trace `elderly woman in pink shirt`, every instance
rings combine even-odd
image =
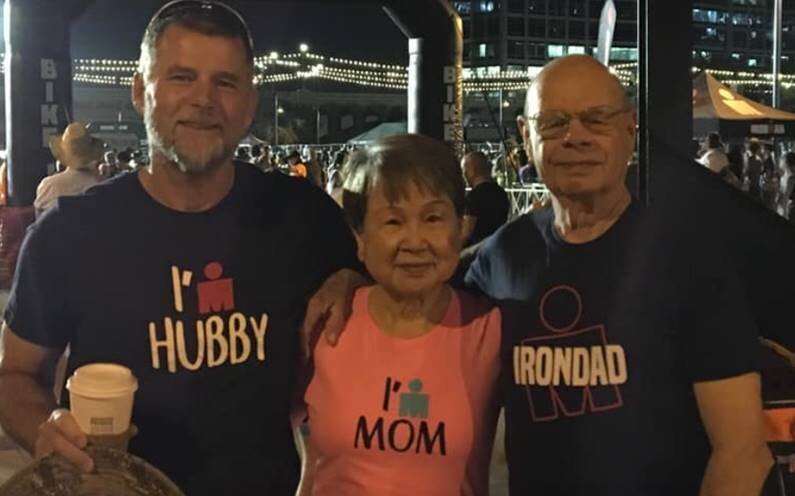
[[[459,252],[470,231],[464,215],[464,183],[457,162],[445,144],[416,134],[386,138],[367,149],[353,154],[347,165],[342,205],[358,241],[358,255],[376,283],[359,289],[354,296],[353,312],[335,348],[320,340],[315,351],[314,374],[304,396],[309,428],[300,494],[325,496],[384,495],[451,496],[488,494],[488,471],[497,414],[496,386],[499,369],[500,313],[487,302],[448,286],[459,261]]]

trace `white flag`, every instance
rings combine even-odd
[[[613,38],[617,14],[613,0],[606,0],[603,8],[601,14],[599,26],[597,54],[596,58],[606,66],[609,64],[610,54]]]

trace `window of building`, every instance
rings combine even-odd
[[[568,35],[570,39],[577,40],[585,40],[585,21],[569,21],[569,30]]]
[[[749,32],[749,36],[750,40],[749,47],[752,49],[757,49],[761,50],[766,48],[766,33],[753,30]]]
[[[586,50],[585,51],[585,46],[581,45],[570,45],[568,48],[567,52],[569,55],[574,54],[585,54]]]
[[[510,36],[525,37],[525,22],[523,17],[509,17],[507,21],[507,27],[508,35]]]
[[[750,15],[746,13],[733,13],[731,16],[731,21],[732,25],[739,26],[748,26],[753,24],[753,21]]]
[[[615,2],[616,11],[617,15],[617,19],[631,21],[636,22],[637,18],[637,0],[620,0]]]
[[[525,50],[524,52],[525,45],[522,41],[516,40],[508,40],[507,45],[507,57],[511,59],[525,59]]]
[[[471,38],[473,37],[472,28],[472,23],[470,19],[468,18],[463,18],[462,20],[463,34],[464,38]]]
[[[599,23],[595,21],[590,21],[588,24],[588,30],[589,28],[588,37],[589,39],[596,40],[598,39],[599,27]]]
[[[479,13],[480,12],[493,12],[495,9],[495,0],[476,0]]]
[[[601,12],[605,3],[604,0],[589,0],[589,17],[598,19],[601,15]]]
[[[499,37],[500,33],[499,16],[488,16],[486,24],[487,26],[486,33],[492,37],[496,38]]]
[[[610,51],[610,56],[611,60],[620,61],[638,61],[638,49],[633,47],[613,47]]]
[[[536,43],[528,43],[527,46],[527,54],[528,58],[545,59],[547,54],[547,48],[546,44]]]
[[[713,26],[695,25],[693,27],[693,41],[695,45],[725,46],[726,38],[726,31],[721,28],[717,28]]]
[[[548,26],[549,29],[548,34],[548,38],[556,38],[561,39],[565,38],[565,21],[559,20],[550,20]]]
[[[478,45],[478,56],[481,58],[485,58],[487,55],[487,44],[483,43],[482,43]]]
[[[694,54],[694,59],[696,59],[696,61],[703,62],[711,62],[713,58],[713,56],[712,52],[702,50],[700,51],[694,51],[693,56]]]
[[[693,21],[717,24],[726,24],[729,17],[727,13],[723,11],[708,9],[699,9],[693,8]]]
[[[735,52],[734,51],[731,55],[731,58],[735,60],[742,60],[743,57],[741,53]]]
[[[562,45],[548,45],[547,50],[547,54],[548,58],[560,57],[565,55],[565,47]]]
[[[460,14],[466,15],[471,13],[471,1],[453,1],[453,6],[456,11]]]
[[[489,38],[496,38],[500,35],[499,28],[499,16],[493,15],[489,15],[485,16],[478,16],[476,19],[476,32],[472,34],[480,39]]]
[[[637,32],[635,23],[623,22],[617,22],[616,25],[614,35],[614,40],[618,42],[637,42]]]
[[[570,16],[576,17],[580,17],[585,15],[585,0],[569,0],[569,8],[568,12]]]
[[[545,29],[546,27],[546,23],[544,19],[540,19],[530,18],[527,25],[527,35],[530,37],[537,37],[544,38],[546,35]]]
[[[554,16],[565,16],[568,10],[568,0],[550,0],[548,7],[548,14]]]
[[[546,4],[546,0],[527,0],[527,8],[529,13],[539,15],[544,15],[547,13]]]
[[[524,0],[508,0],[507,6],[508,8],[508,13],[524,14],[525,10]]]
[[[734,30],[732,33],[732,39],[731,46],[734,48],[747,48],[748,42],[748,35],[746,31],[742,30]]]
[[[747,62],[748,67],[757,67],[758,65],[758,59],[754,58],[749,58]]]

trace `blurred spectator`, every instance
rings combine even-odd
[[[738,178],[743,177],[743,167],[744,163],[743,156],[743,146],[738,143],[731,143],[728,148],[728,152],[727,156],[729,161],[729,168],[734,175]]]
[[[251,149],[252,160],[253,164],[265,172],[269,172],[278,171],[278,168],[273,160],[270,146],[256,144]]]
[[[776,158],[775,159],[774,145],[769,142],[765,142],[761,144],[760,153],[763,167],[763,171],[777,171]]]
[[[292,150],[286,157],[286,161],[290,171],[290,175],[298,177],[307,178],[308,176],[308,170],[306,166],[302,161],[301,154],[296,150]]]
[[[795,152],[789,151],[782,155],[780,161],[781,167],[784,171],[780,183],[779,209],[779,213],[789,220],[791,223],[795,223],[795,215],[792,214],[795,207]]]
[[[103,178],[110,178],[116,175],[118,171],[117,164],[116,151],[111,150],[104,153],[104,158],[98,169],[99,175]]]
[[[0,206],[5,206],[8,202],[8,167],[7,160],[4,159],[0,165]]]
[[[247,147],[243,146],[239,146],[236,151],[235,160],[248,163],[252,163],[251,156]]]
[[[493,181],[491,174],[491,166],[486,156],[481,152],[469,152],[462,160],[462,168],[467,185],[472,188],[466,196],[466,214],[475,218],[475,227],[466,246],[474,245],[489,236],[507,221],[510,210],[510,201],[505,190]]]
[[[764,167],[763,172],[760,178],[760,197],[763,204],[769,209],[773,211],[777,211],[777,205],[779,200],[780,182],[777,172],[774,168]]]
[[[746,153],[744,157],[743,179],[744,187],[754,199],[761,200],[760,182],[762,174],[763,164],[761,158],[760,145],[757,140],[751,140],[747,145]]]
[[[703,165],[716,174],[720,174],[723,170],[729,166],[729,161],[728,156],[724,152],[722,143],[720,137],[717,133],[710,133],[707,138],[705,145],[706,145],[706,151],[698,161]]]
[[[133,151],[130,147],[118,152],[116,156],[117,160],[117,169],[119,173],[124,172],[130,171],[134,169],[132,162],[133,160]]]
[[[304,148],[305,152],[303,156],[306,158],[305,165],[307,169],[307,179],[318,187],[323,188],[326,183],[325,170],[324,164],[322,162],[321,154],[319,149],[308,146]]]
[[[343,172],[344,166],[348,156],[348,152],[344,149],[337,152],[334,157],[333,163],[329,165],[328,174],[328,180],[326,186],[326,192],[336,200],[338,204],[342,205],[342,198],[344,178]]]
[[[75,195],[81,193],[101,181],[98,170],[98,166],[102,158],[104,146],[102,140],[92,137],[82,123],[76,122],[69,125],[62,135],[55,135],[50,138],[50,148],[54,157],[65,166],[66,171],[44,178],[39,184],[34,205],[37,217],[54,204],[58,197],[66,195]]]
[[[538,181],[537,172],[534,165],[530,163],[526,153],[521,147],[515,156],[519,165],[519,178],[522,185],[528,185]]]

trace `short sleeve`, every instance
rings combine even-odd
[[[7,325],[21,338],[43,347],[61,350],[66,347],[73,334],[75,320],[68,303],[67,267],[74,266],[78,262],[68,257],[68,241],[60,235],[62,218],[58,213],[58,207],[52,207],[37,222],[30,227],[22,245],[8,304],[5,311],[4,318]]]
[[[689,265],[691,272],[690,287],[687,292],[682,325],[684,351],[689,375],[693,382],[711,381],[733,377],[758,370],[759,349],[757,325],[744,290],[723,249],[714,246],[704,251],[705,256],[694,256]]]
[[[465,275],[464,281],[466,286],[484,293],[485,294],[490,294],[489,290],[490,270],[490,263],[487,246],[488,242],[487,240],[480,248],[474,260],[469,267]]]

